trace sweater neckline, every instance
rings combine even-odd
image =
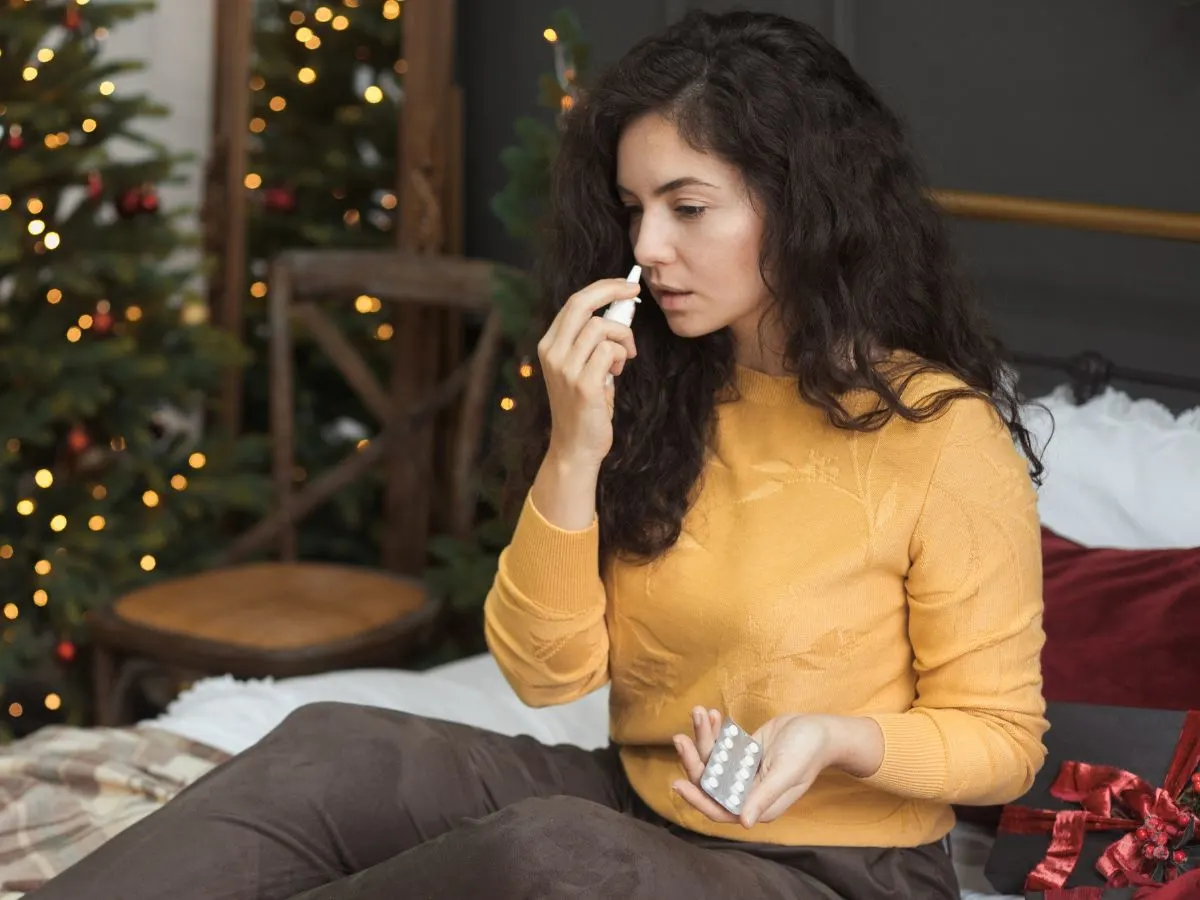
[[[792,375],[773,375],[749,368],[741,364],[735,363],[733,382],[739,396],[748,402],[772,406],[780,406],[797,403],[800,399],[796,377]]]

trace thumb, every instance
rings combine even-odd
[[[796,774],[789,766],[769,766],[765,760],[764,765],[759,774],[759,778],[750,791],[741,814],[742,824],[749,829],[764,817],[764,813],[776,813],[767,817],[768,821],[778,815],[775,807],[779,805],[786,809],[804,792],[803,788],[798,786]]]

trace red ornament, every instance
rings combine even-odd
[[[64,26],[73,30],[78,28],[82,22],[82,17],[78,8],[76,5],[69,5],[66,10],[64,18]]]
[[[141,200],[140,191],[134,187],[123,192],[117,200],[117,208],[119,213],[125,218],[131,218],[138,214],[141,210]]]
[[[274,187],[266,190],[263,195],[265,208],[273,212],[290,212],[294,210],[296,205],[296,197],[294,192],[291,188],[283,187]]]
[[[114,322],[112,315],[106,312],[97,312],[93,318],[93,328],[98,334],[105,335],[112,330]]]
[[[24,145],[24,139],[20,133],[10,133],[7,142],[9,148],[15,151],[18,151],[22,149]]]
[[[70,430],[67,436],[67,444],[69,448],[73,453],[77,454],[81,453],[91,445],[91,440],[88,434],[82,427],[77,425]]]
[[[67,640],[61,640],[56,647],[56,655],[62,662],[69,663],[75,659],[76,653],[76,648],[74,644]]]
[[[103,180],[101,176],[98,172],[90,172],[87,177],[87,195],[91,200],[95,200],[99,199],[103,192]]]
[[[140,210],[147,213],[154,213],[158,211],[159,207],[159,199],[155,190],[151,187],[144,187],[140,194]]]

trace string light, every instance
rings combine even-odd
[[[367,448],[369,445],[369,439],[360,439],[356,444],[356,450],[360,451]]]
[[[382,89],[376,85],[371,85],[364,90],[364,98],[368,103],[377,104],[382,101],[384,95]]]
[[[32,81],[36,79],[38,75],[38,71],[36,67],[30,66],[26,66],[23,70],[22,76],[25,81]]]
[[[131,305],[125,309],[125,316],[128,321],[132,322],[136,322],[141,319],[143,314],[141,308],[136,305]]]
[[[26,207],[28,212],[33,215],[37,215],[41,213],[45,205],[37,198],[30,198],[27,202]]]
[[[300,27],[295,33],[295,38],[298,42],[303,43],[307,42],[314,34],[311,28],[305,27]]]
[[[300,10],[293,10],[289,17],[289,21],[294,25],[301,25],[305,20],[305,13]]]
[[[45,589],[37,589],[34,593],[32,598],[35,605],[39,607],[45,607],[48,602],[48,595]]]
[[[58,514],[53,517],[50,523],[51,530],[55,532],[61,532],[67,527],[68,521],[66,515]]]
[[[45,231],[46,227],[45,222],[39,219],[35,219],[30,221],[27,227],[29,234],[36,236],[40,235]]]
[[[149,572],[154,570],[156,566],[156,559],[151,555],[147,554],[142,557],[140,561],[140,566],[144,571]]]
[[[86,133],[91,133],[95,131],[98,123],[95,119],[87,118],[82,122],[81,129]]]
[[[177,474],[171,477],[170,483],[173,488],[178,491],[182,491],[186,489],[188,485],[188,480],[183,474]]]
[[[19,614],[19,609],[15,604],[10,602],[3,607],[3,613],[5,617],[10,620],[14,620],[18,618]]]
[[[331,25],[334,30],[339,31],[343,31],[349,29],[349,19],[344,15],[337,15],[332,21]]]
[[[94,499],[99,500],[103,500],[107,495],[107,491],[104,485],[98,485],[93,486],[91,493]]]
[[[124,451],[126,444],[124,437],[116,436],[110,442],[110,447],[115,451]]]
[[[38,51],[37,56],[38,60],[43,63],[47,63],[53,60],[55,55],[53,50],[49,48],[43,48]]]
[[[529,378],[533,376],[534,372],[533,366],[528,362],[523,362],[520,366],[518,371],[521,378]]]
[[[392,193],[387,193],[381,198],[380,205],[385,209],[390,210],[395,209],[398,203],[396,195]]]
[[[319,22],[325,23],[330,21],[333,16],[333,12],[329,7],[321,6],[314,13],[314,18]]]
[[[21,445],[19,439],[11,438],[6,443],[6,449],[11,453],[17,453],[20,449]]]
[[[59,303],[62,299],[63,296],[62,291],[56,288],[52,288],[47,293],[46,298],[47,302],[53,305]]]
[[[110,302],[106,299],[103,299],[97,302],[97,311],[100,313],[106,314],[110,312],[111,308]]]
[[[42,576],[48,575],[52,570],[52,565],[49,560],[42,559],[35,564],[34,569],[35,573]]]
[[[381,323],[377,328],[375,332],[375,339],[382,341],[386,341],[392,338],[394,333],[394,329],[392,325],[388,323]]]
[[[358,296],[355,301],[355,310],[361,314],[367,314],[373,311],[373,298],[368,295],[363,294]]]
[[[558,40],[557,32],[552,28],[548,28],[544,30],[543,35],[546,41],[550,43],[556,43]]]
[[[260,134],[266,130],[267,124],[264,118],[256,117],[249,122],[249,130],[253,133]]]
[[[287,102],[285,98],[281,96],[274,96],[269,102],[269,107],[272,111],[279,112],[286,108]]]
[[[62,702],[61,697],[55,693],[51,693],[45,696],[44,704],[48,710],[53,711],[60,709]]]
[[[54,480],[52,471],[46,469],[40,469],[35,474],[34,480],[37,485],[43,489],[51,487]]]
[[[505,397],[501,399],[500,404],[501,409],[505,411],[511,411],[515,406],[515,400],[510,397]]]
[[[6,194],[0,193],[0,211],[7,211],[11,208],[12,200],[10,196]]]
[[[73,343],[79,341],[82,337],[82,331],[76,326],[71,326],[66,333],[67,340]]]
[[[399,75],[405,75],[408,71],[408,62],[404,59],[399,59],[394,65],[394,71]]]
[[[260,281],[252,283],[250,290],[251,296],[260,299],[266,296],[268,292],[268,286],[266,282]]]
[[[102,95],[109,96],[115,91],[115,84],[111,81],[104,81],[99,85],[99,90]]]
[[[321,41],[320,37],[314,34],[309,40],[305,42],[305,46],[309,51],[318,49],[321,45]]]
[[[50,250],[54,250],[58,248],[62,242],[59,234],[55,232],[48,232],[45,236],[44,241],[46,248]]]
[[[22,716],[23,712],[23,706],[18,702],[14,702],[9,705],[8,709],[9,715],[13,718],[18,718]]]
[[[100,531],[104,529],[106,522],[103,516],[99,515],[93,515],[88,522],[89,529],[93,531]]]
[[[143,502],[147,507],[152,508],[158,506],[160,499],[158,494],[152,490],[146,490],[142,497]]]
[[[248,173],[244,179],[244,186],[249,189],[254,190],[262,186],[262,177],[256,173]]]
[[[297,77],[300,82],[307,85],[314,83],[317,77],[315,70],[310,67],[305,66],[300,69],[297,74]]]
[[[385,19],[392,20],[399,18],[401,14],[401,4],[396,0],[386,0],[383,6],[382,14]]]
[[[16,505],[16,510],[19,515],[26,516],[32,515],[35,510],[35,505],[33,501],[29,499],[21,499]]]
[[[193,452],[188,459],[188,464],[194,469],[199,469],[203,468],[207,461],[205,455],[199,452]]]
[[[10,544],[6,544],[0,547],[0,559],[11,559],[13,555],[13,548]]]
[[[84,313],[79,317],[78,322],[79,327],[85,330],[90,329],[92,326],[94,321],[92,315]]]

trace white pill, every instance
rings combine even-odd
[[[727,751],[722,749],[717,751],[715,755],[717,760],[721,762],[728,761],[729,755]]]
[[[744,784],[740,781],[735,783],[732,787],[733,791],[738,794],[744,792],[745,788]]]
[[[748,770],[745,768],[740,768],[737,772],[735,777],[740,781],[745,781],[749,774]]]
[[[745,747],[747,754],[754,754],[758,752],[759,748],[756,743],[750,743]]]
[[[705,786],[711,789],[717,788],[719,784],[719,780],[715,777],[711,777],[705,781]]]
[[[727,802],[729,806],[736,806],[740,805],[740,797],[736,794],[731,794],[729,797]]]
[[[712,765],[710,770],[712,774],[717,775],[723,774],[724,770],[723,766],[719,762]]]
[[[723,746],[728,749],[733,747],[733,740],[727,737],[722,743]]]
[[[739,731],[738,727],[734,724],[730,723],[725,730],[726,735],[731,736],[736,736]]]

